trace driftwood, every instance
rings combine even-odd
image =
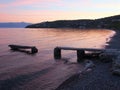
[[[32,54],[39,52],[38,51],[38,49],[34,46],[28,46],[16,45],[8,45],[11,49],[12,50],[17,51],[28,52]],[[30,49],[32,50],[30,52],[25,50]]]

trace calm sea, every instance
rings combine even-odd
[[[54,60],[53,55],[53,51],[56,46],[70,47],[85,48],[105,48],[105,46],[109,44],[106,43],[109,42],[111,38],[115,33],[115,32],[111,30],[102,29],[88,29],[90,30],[83,29],[85,30],[77,29],[51,29],[47,28],[43,29],[34,29],[14,28],[1,28],[0,31],[0,80],[0,85],[4,86],[0,86],[0,90],[10,88],[12,89],[20,87],[20,89],[24,90],[28,89],[29,90],[50,90],[55,88],[63,82],[63,81],[82,68],[82,66],[81,65],[76,63],[76,52],[72,51],[62,51],[62,60],[57,60],[59,61]],[[35,46],[37,47],[39,51],[37,54],[33,55],[29,55],[25,53],[11,51],[9,47],[8,46],[9,44],[26,45],[31,46]],[[11,87],[6,87],[8,79],[10,84],[15,78],[16,82],[11,85],[9,86]],[[69,62],[73,62],[77,64],[66,64],[65,65],[64,60],[68,60]],[[2,83],[3,80],[5,84],[1,84]]]

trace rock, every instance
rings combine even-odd
[[[120,68],[120,55],[115,59],[114,59],[113,63],[114,67],[116,67]]]
[[[87,72],[91,72],[92,70],[93,69],[89,68],[85,71]]]
[[[110,50],[112,49],[108,50],[107,50],[99,55],[100,60],[103,62],[110,62],[117,58],[119,54],[118,50],[114,49],[116,50]]]
[[[118,69],[114,69],[112,72],[112,74],[116,75],[120,75],[120,68]]]
[[[115,74],[120,75],[120,55],[118,55],[116,59],[114,59],[112,66],[112,73]]]
[[[110,49],[108,50],[107,50],[99,55],[100,60],[103,62],[108,62],[112,61],[112,74],[120,75],[120,51],[115,49]]]
[[[90,60],[86,60],[85,62],[85,66],[83,70],[78,72],[80,74],[86,74],[88,72],[92,71],[92,70],[95,66],[95,64]]]
[[[89,68],[91,68],[95,67],[95,64],[90,60],[86,60],[85,63],[85,70]]]

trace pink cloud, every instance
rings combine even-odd
[[[83,12],[71,11],[73,12],[69,11],[65,12],[67,11],[50,11],[46,10],[48,11],[25,11],[19,12],[16,14],[10,14],[4,13],[0,13],[1,17],[0,18],[0,22],[4,21],[5,23],[5,21],[9,22],[7,21],[12,22],[20,22],[22,21],[36,23],[46,21],[62,20],[66,20],[81,19],[95,19],[104,17],[109,16],[115,15],[116,13],[116,15],[120,13],[120,12],[108,12],[102,13],[94,12],[88,13],[90,12]]]
[[[39,12],[35,11],[37,12],[33,11],[27,11],[29,12],[24,13],[26,12],[15,14],[0,13],[1,18],[0,16],[0,22],[23,22],[21,21],[36,23],[46,21],[62,20],[66,20],[79,19],[93,19],[100,18],[108,16],[110,16],[120,13],[120,12],[113,12],[115,13],[109,12],[102,13],[88,12],[74,12],[76,11],[71,12],[55,11],[41,11]]]
[[[87,12],[89,11],[85,12],[76,10],[77,11],[73,10],[72,12],[72,9],[73,7],[78,9],[82,7],[93,8],[106,8],[106,7],[110,8],[114,8],[119,7],[120,9],[119,3],[115,5],[109,4],[105,5],[107,4],[98,4],[94,5],[90,0],[86,0],[86,2],[83,0],[80,2],[82,3],[75,2],[71,3],[73,2],[67,3],[67,2],[65,3],[61,0],[16,0],[18,1],[14,2],[4,5],[5,4],[0,4],[0,7],[13,7],[17,6],[32,5],[37,5],[41,7],[43,5],[44,7],[48,7],[49,3],[52,3],[54,6],[53,2],[54,3],[58,6],[60,7],[64,7],[71,8],[67,11],[61,10],[56,11],[58,10],[50,10],[52,11],[46,10],[19,10],[19,13],[17,8],[16,7],[13,11],[12,9],[11,11],[11,14],[9,14],[10,12],[6,13],[0,13],[1,17],[0,18],[0,22],[5,21],[13,21],[13,22],[17,21],[22,22],[20,21],[32,22],[36,22],[34,23],[45,21],[47,21],[59,20],[63,19],[61,20],[72,19],[84,19],[89,18],[87,19],[91,18],[94,19],[104,17],[113,15],[118,14],[120,13],[120,11],[110,12],[103,12],[105,13],[97,12]],[[56,6],[55,8],[57,8]],[[15,14],[12,14],[13,13]]]
[[[0,13],[0,22],[5,22],[9,20],[11,15],[10,15],[6,13]]]

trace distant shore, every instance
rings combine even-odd
[[[24,28],[72,28],[87,29],[119,29],[120,27],[120,15],[116,15],[114,16],[108,17],[97,19],[85,19],[71,20],[64,20],[50,21],[38,23],[29,25]]]
[[[94,61],[94,62],[96,66],[94,70],[86,74],[81,76],[82,77],[78,77],[78,75],[77,74],[73,76],[61,84],[56,90],[120,90],[120,77],[115,75],[112,75],[111,70],[111,64],[113,63],[109,62],[111,63],[103,63],[97,60]],[[114,37],[113,36],[111,41],[110,41],[108,46],[105,47],[108,49],[110,48],[115,49],[120,49],[120,32],[119,30],[114,30],[116,31],[116,35]]]

